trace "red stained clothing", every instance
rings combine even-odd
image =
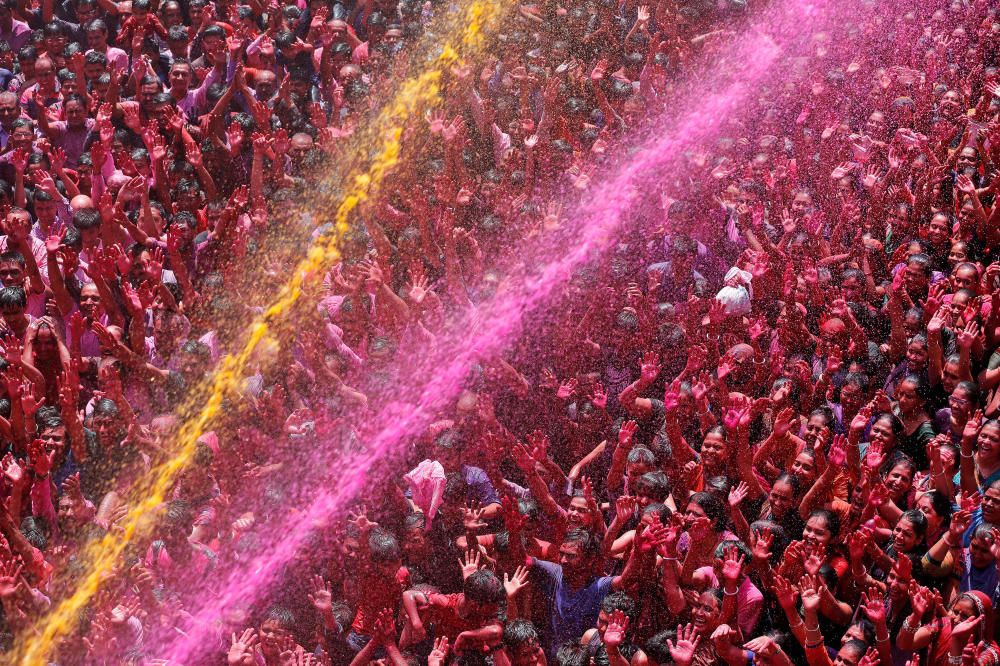
[[[353,632],[363,635],[371,635],[374,622],[380,612],[387,607],[395,612],[402,600],[402,593],[411,586],[409,570],[405,567],[400,567],[392,579],[380,576],[365,575],[360,582],[359,587],[362,593],[352,627]]]

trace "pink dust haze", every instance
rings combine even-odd
[[[863,48],[857,36],[847,34],[847,22],[861,9],[857,3],[838,0],[806,2],[793,0],[775,4],[683,88],[691,92],[669,103],[670,110],[643,131],[648,140],[620,165],[594,175],[583,202],[564,213],[563,227],[555,235],[520,246],[512,255],[522,261],[507,272],[508,279],[496,296],[459,320],[429,348],[401,353],[394,363],[397,378],[369,403],[383,406],[369,420],[362,451],[352,450],[340,441],[325,441],[300,454],[301,468],[313,470],[311,477],[293,480],[282,512],[288,522],[260,538],[253,555],[228,570],[214,572],[212,586],[219,591],[194,602],[191,629],[167,646],[156,646],[181,664],[191,663],[226,647],[218,642],[220,622],[226,610],[254,603],[291,567],[301,562],[315,530],[326,530],[370,484],[383,481],[390,462],[399,458],[407,444],[450,405],[466,383],[472,367],[483,359],[501,352],[523,336],[529,321],[570,279],[576,269],[585,266],[612,247],[626,217],[635,209],[637,199],[650,196],[673,170],[682,166],[681,154],[720,136],[723,123],[741,113],[751,121],[756,98],[766,84],[773,86],[789,77],[793,61],[811,61],[819,56],[823,70],[850,64],[848,58],[834,63],[834,55],[816,56],[815,34],[825,32],[826,42],[851,57]],[[618,153],[628,156],[628,146],[620,146]],[[784,109],[794,116],[800,109]]]

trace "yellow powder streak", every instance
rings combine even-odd
[[[195,452],[197,441],[218,413],[224,397],[239,388],[249,361],[272,324],[287,314],[300,297],[305,276],[318,276],[339,258],[338,244],[348,229],[348,219],[352,211],[375,191],[392,168],[398,164],[403,125],[408,118],[438,101],[442,76],[448,68],[471,56],[483,44],[484,34],[501,15],[498,0],[473,2],[466,10],[464,27],[455,35],[461,37],[456,46],[446,44],[424,72],[402,82],[396,95],[383,109],[372,125],[382,138],[381,150],[373,159],[367,171],[348,177],[349,189],[337,207],[333,231],[310,248],[276,298],[250,326],[248,337],[241,351],[224,358],[207,385],[208,395],[202,400],[189,400],[188,405],[204,404],[202,408],[182,425],[176,438],[177,450],[174,457],[154,468],[135,486],[142,489],[141,496],[120,524],[122,533],[108,533],[80,557],[87,565],[76,590],[24,636],[15,649],[11,663],[44,666],[60,641],[74,630],[80,612],[96,594],[101,584],[134,538],[149,533],[154,523],[152,514],[164,501],[179,473],[188,463]],[[356,151],[361,154],[366,147],[362,144]],[[205,393],[194,391],[200,397]]]

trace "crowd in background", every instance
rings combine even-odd
[[[850,45],[810,34],[805,56],[756,92],[752,112],[724,119],[714,140],[676,157],[678,168],[656,175],[611,249],[550,298],[543,323],[501,355],[480,359],[456,401],[369,482],[346,518],[316,533],[266,594],[223,609],[193,664],[283,666],[392,664],[599,665],[1000,666],[994,611],[1000,589],[1000,12],[990,1],[863,3],[841,9]],[[419,46],[455,6],[436,0],[283,1],[185,0],[0,0],[0,605],[0,648],[31,638],[46,614],[79,584],[85,546],[121,529],[136,483],[171,455],[188,398],[239,338],[242,323],[281,284],[310,239],[330,231],[328,219],[288,213],[340,163]],[[336,266],[312,278],[275,363],[259,359],[172,488],[150,537],[134,540],[51,658],[51,664],[157,665],[215,594],[216,574],[247,560],[269,533],[300,529],[293,494],[305,450],[335,438],[364,451],[371,422],[414,350],[435,345],[454,313],[487,307],[509,275],[513,251],[530,238],[564,243],[572,227],[559,206],[581,197],[648,127],[648,118],[701,91],[698,74],[772,4],[762,0],[556,1],[512,6],[489,57],[448,71],[443,107],[406,124],[401,166],[353,217]]]

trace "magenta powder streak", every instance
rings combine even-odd
[[[832,26],[835,19],[826,2],[789,1],[780,12],[771,11],[732,46],[723,62],[741,70],[732,81],[707,79],[701,87],[712,92],[689,102],[690,111],[676,119],[667,113],[659,120],[663,133],[646,144],[618,172],[594,179],[586,202],[578,207],[575,218],[563,223],[576,231],[561,237],[574,240],[563,247],[550,247],[541,242],[526,245],[517,256],[535,258],[526,264],[541,268],[510,289],[498,293],[479,316],[469,315],[451,334],[437,338],[437,348],[428,352],[418,371],[411,374],[411,386],[399,386],[399,393],[419,395],[410,402],[390,401],[373,418],[376,435],[368,441],[364,454],[331,451],[330,442],[317,445],[315,464],[331,465],[333,472],[310,505],[295,516],[300,529],[264,536],[260,554],[225,571],[215,571],[224,591],[192,611],[191,630],[168,646],[148,646],[150,654],[169,658],[183,664],[217,645],[219,621],[226,608],[247,605],[270,587],[313,529],[341,516],[348,504],[363,493],[370,468],[398,454],[401,443],[422,432],[461,390],[474,363],[503,349],[518,338],[526,316],[547,301],[553,291],[567,283],[575,269],[609,248],[632,201],[629,191],[676,161],[676,156],[716,135],[720,122],[738,110],[759,87],[783,53],[788,58],[804,25],[814,28],[823,19]],[[765,33],[777,26],[784,28],[784,48]],[[834,3],[839,11],[850,11],[851,2]],[[412,364],[420,355],[413,353],[404,355]]]

